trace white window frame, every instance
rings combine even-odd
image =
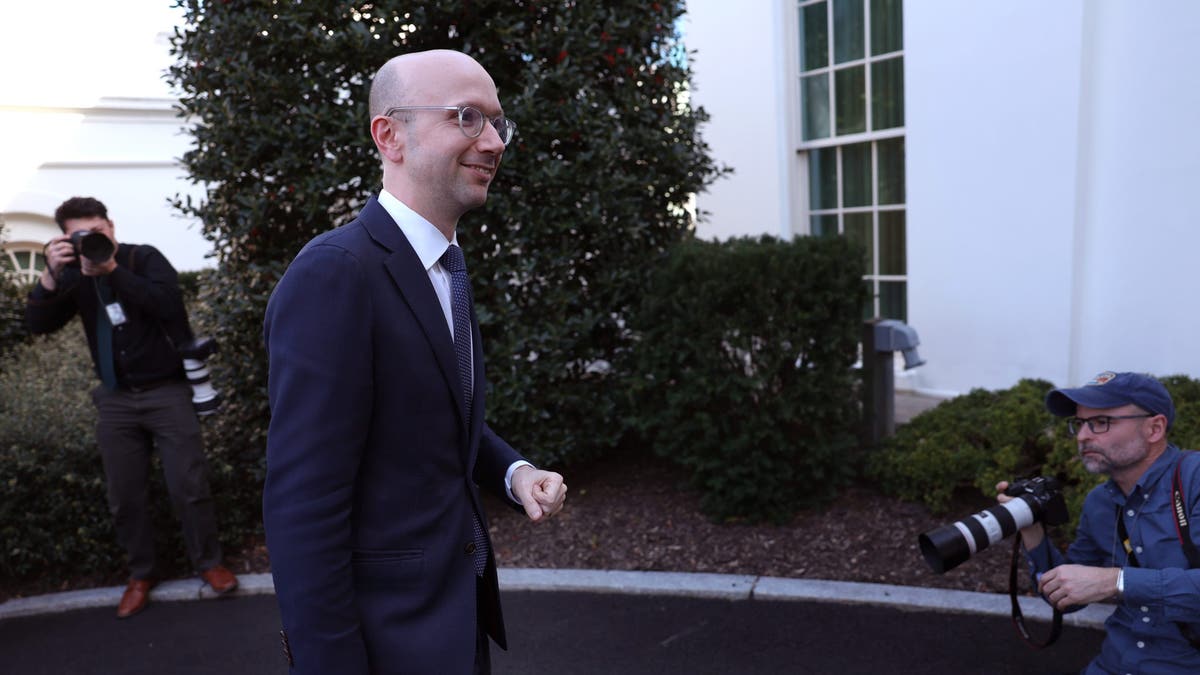
[[[795,149],[794,173],[796,180],[792,188],[794,212],[797,216],[793,223],[793,232],[800,235],[812,235],[812,216],[837,215],[838,234],[845,234],[845,214],[871,212],[872,261],[870,271],[862,278],[871,284],[873,314],[880,317],[880,282],[908,282],[906,255],[905,275],[880,274],[879,217],[880,212],[907,211],[906,202],[880,205],[878,197],[879,181],[878,141],[906,137],[905,126],[892,127],[879,131],[873,130],[872,63],[905,56],[905,49],[874,55],[870,54],[871,18],[871,0],[864,0],[864,53],[862,58],[835,64],[833,0],[794,0],[787,3],[788,40],[790,57],[787,61],[788,98],[791,115],[790,131]],[[835,71],[856,66],[864,67],[866,131],[836,136]],[[872,205],[864,207],[843,207],[842,146],[870,142],[872,174]],[[826,13],[828,41],[827,66],[809,71],[800,72],[800,51],[804,41],[799,29],[802,8],[822,2],[828,4]],[[829,137],[805,141],[803,137],[803,78],[824,73],[831,79],[828,89]],[[811,210],[808,163],[811,150],[836,148],[836,207]],[[909,222],[905,219],[906,243]]]

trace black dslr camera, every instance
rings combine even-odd
[[[116,250],[112,240],[102,233],[84,230],[80,230],[69,235],[77,257],[85,258],[95,264],[104,263],[112,257]]]
[[[1036,477],[1014,480],[1004,492],[1014,500],[993,506],[970,517],[920,535],[919,544],[924,558],[935,572],[941,574],[968,560],[972,555],[1036,522],[1042,522],[1047,525],[1062,525],[1070,519],[1059,481],[1052,477]]]

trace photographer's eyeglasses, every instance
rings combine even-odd
[[[487,118],[482,111],[472,106],[398,106],[387,109],[383,115],[389,117],[398,112],[415,111],[456,111],[460,129],[467,138],[477,138],[483,133],[485,122],[490,123],[496,130],[503,143],[507,146],[515,135],[516,123],[505,117]]]
[[[1076,435],[1083,427],[1085,423],[1092,433],[1097,434],[1101,434],[1108,431],[1112,420],[1117,419],[1128,419],[1154,417],[1155,413],[1144,413],[1146,414],[1128,415],[1101,415],[1088,418],[1070,417],[1067,421],[1069,431],[1072,435]]]

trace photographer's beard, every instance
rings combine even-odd
[[[1134,437],[1124,441],[1110,444],[1106,443],[1100,443],[1094,440],[1078,442],[1078,453],[1084,467],[1089,473],[1111,475],[1117,472],[1133,467],[1144,461],[1149,453],[1149,448],[1143,439]]]

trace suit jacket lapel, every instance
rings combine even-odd
[[[385,209],[372,197],[359,215],[372,238],[393,253],[384,260],[385,267],[416,317],[434,352],[437,363],[447,384],[453,392],[464,438],[468,436],[465,411],[465,398],[458,376],[457,364],[452,338],[441,307],[428,275],[415,251]]]

